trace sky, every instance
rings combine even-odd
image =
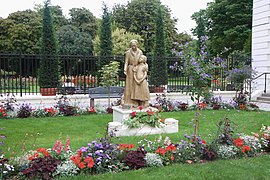
[[[191,35],[191,29],[195,27],[197,23],[191,19],[191,15],[195,12],[197,12],[201,9],[205,9],[208,2],[212,2],[214,0],[161,0],[162,4],[167,5],[171,9],[172,17],[176,17],[178,19],[177,28],[179,32],[186,32]],[[51,0],[52,5],[58,5],[62,8],[64,15],[68,16],[68,11],[72,8],[79,8],[84,7],[89,10],[97,17],[101,17],[102,13],[102,2],[106,3],[111,10],[114,4],[127,4],[128,0],[70,0]],[[2,2],[0,5],[0,17],[5,18],[12,12],[20,11],[28,9],[32,9],[33,11],[34,6],[39,4],[43,4],[44,0],[1,0]]]

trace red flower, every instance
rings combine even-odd
[[[164,155],[166,152],[167,151],[163,148],[158,148],[156,151],[157,155],[158,154]]]
[[[165,123],[165,118],[161,119],[158,121],[161,123]]]
[[[166,147],[166,151],[176,151],[176,147],[172,144],[170,144],[170,145]]]
[[[77,154],[80,158],[82,154],[82,151],[80,149]]]
[[[151,110],[148,110],[146,111],[148,115],[154,115],[155,113],[155,112]]]
[[[30,159],[28,160],[32,161],[34,159],[38,158],[40,155],[37,153],[32,156],[28,158]]]
[[[84,169],[86,167],[84,163],[85,162],[80,162],[78,165],[78,166],[80,169]]]
[[[240,138],[238,138],[234,140],[234,142],[235,146],[240,147],[244,145],[244,141]]]
[[[133,111],[131,114],[132,117],[135,117],[137,113],[136,111]]]
[[[203,102],[202,102],[200,103],[199,104],[199,108],[202,109],[207,107],[207,104]]]
[[[171,161],[172,161],[176,158],[173,156],[170,157]]]
[[[244,104],[240,104],[239,107],[241,110],[245,110],[246,108],[246,106]]]
[[[203,138],[202,140],[202,144],[206,144],[206,142]]]
[[[80,156],[76,155],[75,155],[70,158],[76,166],[77,165],[81,162],[81,160]]]
[[[92,157],[86,157],[84,161],[85,162],[87,163],[87,167],[89,168],[93,168],[95,163],[94,162],[94,161]]]
[[[143,109],[143,106],[139,106],[138,109],[141,110]]]
[[[120,144],[118,148],[121,150],[126,149],[131,149],[135,147],[135,145],[133,144]]]
[[[90,113],[96,113],[96,111],[94,107],[89,107],[91,108],[87,111]]]
[[[264,134],[263,132],[262,136],[267,139],[269,138],[269,134]]]
[[[248,146],[244,146],[246,145],[242,146],[242,152],[244,153],[250,151],[252,149]]]
[[[48,153],[46,148],[38,148],[37,151],[38,152],[43,154],[43,156],[50,156],[50,154]]]

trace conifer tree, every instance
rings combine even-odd
[[[53,19],[51,14],[50,5],[50,0],[46,0],[45,3],[43,13],[42,31],[41,42],[41,59],[39,73],[39,81],[40,87],[45,88],[57,87],[59,79],[59,63],[58,50],[53,23]]]
[[[111,56],[112,54],[112,39],[111,24],[111,20],[108,8],[105,3],[104,5],[103,3],[103,13],[101,22],[100,33],[100,56]]]
[[[152,61],[152,63],[150,75],[150,84],[155,86],[166,85],[168,80],[167,69],[167,63],[165,59],[164,58],[166,55],[165,37],[164,28],[163,13],[161,9],[162,8],[159,8],[157,13],[156,24],[155,37],[154,57]]]

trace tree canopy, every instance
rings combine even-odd
[[[177,21],[176,19],[171,18],[170,10],[168,7],[161,4],[160,0],[134,0],[125,5],[119,5],[114,6],[112,13],[112,18],[118,27],[125,29],[130,32],[140,35],[144,40],[144,48],[146,52],[145,54],[152,54],[154,49],[155,35],[155,23],[157,15],[158,8],[161,7],[163,11],[164,21],[164,27],[166,36],[169,40],[169,45],[171,45],[175,39],[176,34],[177,34],[175,26]]]
[[[241,50],[250,51],[250,46],[251,40],[250,36],[252,27],[252,0],[216,0],[216,1],[209,3],[207,8],[193,14],[193,18],[196,20],[197,24],[196,31],[193,32],[194,35],[198,35],[199,29],[203,34],[203,30],[204,32],[209,35],[209,42],[208,44],[211,50],[216,54],[220,54],[224,53],[226,55],[236,50]],[[207,27],[201,27],[205,25]]]

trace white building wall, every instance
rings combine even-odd
[[[270,0],[253,0],[253,13],[252,36],[252,67],[259,73],[256,75],[259,75],[266,72],[270,72]],[[255,92],[254,97],[259,93],[262,93],[264,89],[265,80],[265,76],[262,76],[256,80],[253,84],[253,92]],[[267,77],[267,92],[269,92],[270,90],[270,73]]]

